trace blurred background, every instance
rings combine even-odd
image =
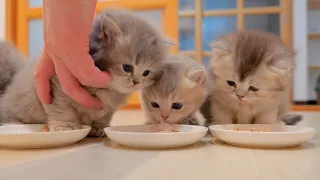
[[[210,56],[210,43],[220,36],[224,34],[236,31],[240,29],[251,29],[271,32],[279,36],[287,46],[294,49],[297,54],[296,59],[297,63],[292,91],[292,110],[307,111],[320,111],[320,80],[319,76],[320,72],[320,25],[319,21],[320,17],[320,0],[202,0],[98,0],[96,12],[100,12],[105,9],[115,7],[125,8],[133,10],[136,15],[147,20],[159,29],[169,39],[177,44],[172,48],[171,53],[179,53],[191,56],[202,63],[206,64]],[[36,61],[42,49],[43,44],[42,27],[42,0],[0,0],[0,39],[5,39],[13,42],[22,53],[32,61]],[[129,100],[125,108],[136,109],[140,109],[140,102],[138,94],[134,94]]]

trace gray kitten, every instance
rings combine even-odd
[[[0,81],[0,96],[5,92],[5,88],[8,86],[12,79],[15,74],[24,66],[25,62],[22,57],[10,42],[0,41],[0,76],[1,74]]]
[[[154,27],[145,21],[125,11],[117,10],[108,10],[96,16],[90,36],[90,52],[96,64],[101,70],[110,72],[113,78],[106,89],[88,87],[84,87],[93,95],[100,99],[104,105],[104,109],[100,110],[90,109],[82,106],[63,93],[56,75],[51,78],[51,93],[53,97],[52,104],[42,105],[37,97],[34,84],[33,71],[35,63],[30,63],[16,75],[8,87],[1,101],[0,106],[4,120],[20,122],[21,123],[48,123],[50,131],[60,131],[78,129],[84,124],[93,127],[89,136],[104,136],[103,128],[109,125],[109,123],[114,113],[126,100],[130,93],[153,84],[155,78],[167,53],[167,48],[163,39]]]
[[[163,122],[174,124],[179,123],[183,124],[204,125],[204,119],[198,110],[208,94],[208,82],[205,70],[203,66],[190,57],[178,55],[170,55],[164,63],[163,72],[152,86],[145,88],[141,91],[143,112],[145,116],[146,124],[151,124]]]
[[[202,109],[208,119],[210,124],[255,123],[260,124],[276,123],[281,120],[287,112],[290,104],[289,97],[294,67],[294,55],[281,41],[277,36],[268,33],[249,31],[241,31],[229,34],[224,36],[213,42],[212,47],[213,55],[209,64],[209,73],[212,78],[212,89],[209,100],[203,105]]]

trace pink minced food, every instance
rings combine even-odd
[[[148,129],[148,132],[154,132],[152,133],[159,132],[179,132],[179,131],[175,129],[172,125],[165,123],[159,123],[161,124],[156,124],[152,126]]]

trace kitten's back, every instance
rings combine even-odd
[[[25,62],[24,58],[23,57],[10,42],[4,41],[0,41],[0,95],[2,95],[5,91],[5,90],[12,80],[15,74],[24,66]]]

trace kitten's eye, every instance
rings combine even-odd
[[[159,108],[160,107],[159,104],[155,103],[156,102],[151,102],[151,106],[154,108]]]
[[[171,107],[173,109],[178,110],[182,108],[183,106],[183,104],[181,103],[173,103]]]
[[[249,90],[254,92],[259,91],[259,89],[253,86],[251,86],[250,85]]]
[[[147,70],[143,72],[142,76],[147,77],[145,76],[149,76],[147,75],[151,72],[148,70]]]
[[[123,70],[128,73],[133,72],[133,66],[128,64],[123,64]]]
[[[226,81],[229,86],[236,87],[236,83],[233,81],[228,80]]]

